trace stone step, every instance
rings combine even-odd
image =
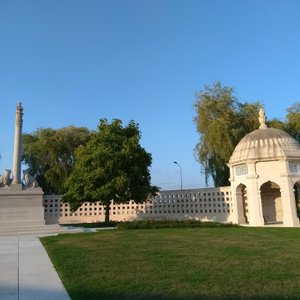
[[[32,226],[14,226],[0,227],[0,236],[15,235],[45,235],[50,234],[69,233],[74,233],[83,232],[82,228],[69,228],[57,225],[34,225]]]

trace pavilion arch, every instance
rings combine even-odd
[[[247,188],[245,187],[247,186],[242,183],[241,183],[237,186],[236,191],[237,211],[238,219],[238,223],[241,224],[249,224],[248,205]]]
[[[261,200],[263,216],[265,224],[283,223],[283,216],[282,203],[280,186],[276,183],[271,181],[268,181],[263,184],[262,184],[260,188]]]
[[[298,180],[294,185],[294,192],[296,207],[297,213],[297,217],[300,218],[300,180]]]

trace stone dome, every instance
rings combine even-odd
[[[261,125],[259,129],[255,130],[248,134],[239,142],[234,151],[229,161],[229,164],[232,165],[242,164],[251,161],[274,160],[291,158],[296,159],[294,158],[300,159],[300,144],[291,136],[287,133],[281,130],[273,128],[268,128],[265,124],[265,120],[262,121],[260,120]]]

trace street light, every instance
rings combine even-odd
[[[180,177],[181,189],[182,191],[182,169],[180,165],[177,161],[173,161],[174,164],[178,165],[178,166],[180,169]]]

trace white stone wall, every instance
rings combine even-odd
[[[156,197],[149,199],[143,203],[137,204],[131,201],[127,204],[112,204],[110,208],[110,221],[128,221],[148,219],[171,219],[176,220],[191,219],[207,221],[233,222],[233,207],[230,187],[221,187],[219,188],[209,188],[182,190],[161,191]],[[57,195],[45,195],[44,200],[45,218],[46,224],[62,224],[81,223],[104,222],[105,214],[104,208],[99,202],[95,203],[85,202],[77,211],[72,212],[68,204],[60,202],[61,197]]]

